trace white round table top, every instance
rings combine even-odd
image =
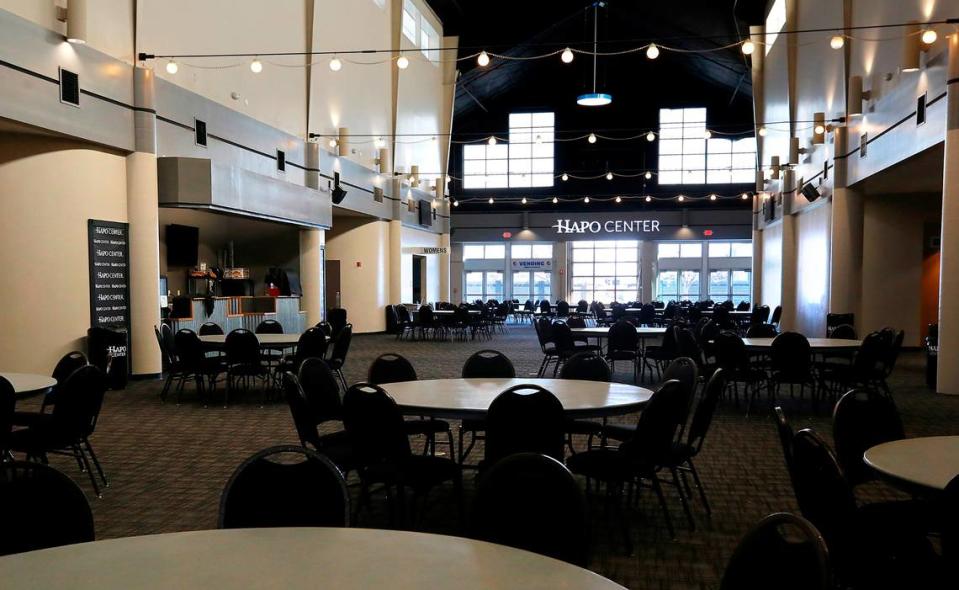
[[[608,337],[609,327],[589,327],[587,328],[574,328],[570,331],[575,335],[583,335],[591,337],[603,338]],[[659,337],[664,335],[666,331],[666,327],[636,327],[636,333],[640,338],[655,337]]]
[[[453,379],[420,380],[385,384],[380,386],[393,398],[405,413],[438,417],[457,418],[482,416],[486,413],[490,404],[500,393],[513,386],[524,384],[538,385],[553,393],[561,402],[567,415],[574,417],[597,417],[626,414],[637,411],[648,402],[653,392],[647,389],[627,384],[577,380],[525,378],[501,379]]]
[[[419,590],[426,588],[489,589],[619,589],[623,588],[593,572],[544,556],[504,546],[455,537],[403,531],[350,528],[277,528],[197,531],[114,539],[30,552],[0,558],[0,576],[6,587],[24,589],[167,589],[253,588],[286,589],[309,588]]]
[[[261,347],[280,346],[296,346],[301,335],[292,333],[290,334],[258,334],[256,335]],[[199,337],[202,343],[217,346],[221,346],[225,344],[227,335],[205,335]]]
[[[32,395],[46,393],[56,386],[57,380],[47,375],[22,373],[12,373],[2,372],[0,376],[10,382],[13,386],[16,397],[20,398],[27,397]]]
[[[936,436],[905,439],[884,443],[868,449],[864,454],[864,461],[879,473],[913,488],[918,487],[942,491],[949,482],[959,474],[959,436]]]
[[[434,310],[433,313],[435,315],[450,315],[454,314],[456,310]],[[472,315],[478,315],[482,312],[479,310],[471,309],[467,312]]]
[[[862,340],[824,338],[809,338],[808,341],[812,350],[817,350],[858,349]],[[755,349],[762,348],[770,348],[774,338],[742,338],[746,347]]]

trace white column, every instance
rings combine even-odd
[[[440,269],[440,280],[439,301],[451,301],[451,240],[449,232],[441,234],[440,246],[445,249],[445,253],[440,255],[440,259],[439,263]]]
[[[641,299],[644,303],[652,302],[654,296],[654,287],[656,279],[657,255],[657,242],[650,240],[646,240],[641,243],[640,259]]]
[[[303,292],[299,310],[307,312],[307,326],[315,325],[324,319],[324,299],[325,295],[323,250],[325,243],[325,231],[317,229],[301,229],[299,235],[300,265],[300,276]]]
[[[390,220],[389,234],[389,304],[398,304],[403,303],[402,298],[402,223],[398,220]]]
[[[834,187],[831,205],[830,252],[829,313],[855,313],[858,320],[861,314],[862,253],[863,245],[863,209],[862,196],[857,192],[847,187],[846,162],[845,158],[837,158],[835,162],[834,175]],[[835,154],[845,154],[847,143],[847,128],[836,128],[834,150]]]
[[[959,35],[947,36],[949,46],[948,83],[947,110],[947,127],[945,144],[944,177],[940,269],[939,315],[939,346],[937,390],[942,393],[959,395],[959,307],[956,303],[959,299],[959,84]]]
[[[791,203],[794,196],[793,192],[796,184],[795,172],[790,169],[785,172],[782,184],[783,196],[782,235],[782,254],[781,297],[782,315],[780,324],[783,330],[795,330],[797,323],[797,281],[798,273],[796,223],[796,218],[792,211]]]

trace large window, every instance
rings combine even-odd
[[[604,303],[636,301],[639,297],[639,242],[632,240],[614,241],[576,241],[571,243],[572,262],[571,267],[571,300],[600,301]]]
[[[697,301],[701,298],[700,291],[700,271],[690,270],[672,270],[668,271],[660,271],[657,276],[657,298],[661,301],[677,301],[686,300]]]
[[[465,293],[467,301],[496,299],[502,302],[504,290],[504,276],[502,271],[472,271],[466,273],[466,286]]]
[[[658,180],[660,185],[749,183],[754,180],[756,161],[756,143],[754,137],[733,140],[720,138],[707,139],[706,108],[660,109],[659,175]]]
[[[511,257],[514,259],[552,259],[553,244],[514,244],[511,248]]]
[[[464,244],[463,260],[501,260],[505,259],[505,244]]]
[[[419,11],[411,0],[404,0],[403,6],[402,25],[402,31],[405,37],[412,43],[417,44],[417,39],[416,33],[420,16]]]
[[[701,258],[702,254],[702,242],[684,242],[682,243],[662,243],[658,244],[657,253],[659,259],[668,258]]]
[[[737,304],[743,301],[749,301],[751,288],[751,272],[743,270],[723,270],[719,271],[711,271],[709,281],[709,299],[719,302],[730,300]]]
[[[776,41],[779,34],[785,26],[787,19],[786,0],[775,0],[772,5],[768,14],[765,25],[766,36],[765,39],[765,54],[768,55]]]
[[[709,258],[752,258],[752,242],[708,242],[708,252]]]
[[[521,304],[528,300],[537,301],[550,298],[551,292],[551,273],[539,271],[514,271],[512,277],[512,298],[519,300]]]
[[[509,116],[509,130],[508,143],[490,145],[486,142],[463,146],[463,189],[551,187],[554,182],[554,128],[555,118],[553,113],[514,113]]]
[[[429,23],[425,19],[421,19],[420,26],[420,45],[423,55],[430,61],[435,63],[439,61],[439,37],[437,33]]]

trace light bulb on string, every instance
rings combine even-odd
[[[656,134],[652,131],[649,131],[646,136],[647,141],[650,142],[654,142],[656,138]]]
[[[590,199],[588,196],[584,198],[584,202],[585,204],[589,204],[590,203]]]
[[[477,63],[480,67],[484,67],[488,66],[490,62],[490,58],[487,52],[484,50],[478,55],[477,59]]]
[[[336,139],[330,139],[329,141],[329,145],[332,149],[333,148],[337,147],[338,143]]]
[[[566,181],[568,181],[569,177],[567,173],[563,173],[561,176],[561,180],[565,182]]]
[[[741,196],[741,199],[744,200],[748,200],[749,197],[747,193],[743,193]]]
[[[553,205],[558,203],[558,198],[554,197],[552,200]]]
[[[647,171],[644,175],[644,177],[646,180],[650,180],[652,177],[652,173],[649,171]]]
[[[574,55],[571,49],[567,47],[564,50],[561,55],[561,61],[564,63],[571,63],[574,59]]]
[[[488,145],[490,146],[494,146],[497,145],[497,140],[495,136],[491,136],[488,141]]]
[[[329,69],[335,72],[340,71],[342,67],[342,63],[340,59],[334,56],[329,63]]]
[[[613,180],[614,176],[612,172],[607,172],[606,177],[607,180]]]
[[[168,61],[165,67],[167,73],[172,75],[178,73],[178,64],[172,59]]]
[[[765,137],[767,134],[767,130],[765,126],[760,126],[757,132],[760,137]]]
[[[622,198],[620,196],[616,196],[615,198],[615,202],[617,203],[621,203],[622,202]]]
[[[754,53],[755,49],[755,43],[751,40],[745,40],[741,46],[741,50],[744,55],[750,55]]]
[[[840,35],[836,35],[831,37],[830,42],[830,47],[837,50],[842,48],[845,43],[844,37]]]
[[[711,139],[712,135],[711,131],[707,129],[704,133],[703,137],[707,140]]]
[[[718,197],[717,196],[716,194],[711,194],[709,197],[710,201],[716,201]]]
[[[458,208],[459,204],[458,200],[454,200],[453,202],[453,206]]]
[[[679,195],[677,198],[678,202],[683,202],[685,199],[684,195]]]
[[[826,128],[825,126],[821,124],[817,124],[814,128],[814,133],[817,135],[821,135],[825,133],[826,132]]]
[[[930,45],[936,42],[938,38],[938,35],[936,31],[932,29],[928,29],[923,31],[921,35],[921,39],[924,44]]]
[[[590,133],[587,139],[590,144],[595,144],[597,140],[597,136],[593,133]]]
[[[493,203],[494,205],[494,200],[491,196],[488,200],[488,203],[492,205]]]
[[[521,202],[523,205],[527,204],[527,198],[525,197],[524,196],[521,200]]]
[[[660,54],[660,50],[655,44],[651,43],[648,47],[646,51],[646,57],[651,60],[654,60],[658,58]]]
[[[403,70],[407,69],[410,63],[408,58],[404,56],[401,56],[397,59],[396,64],[399,69]]]
[[[251,72],[256,73],[260,73],[263,69],[263,64],[259,59],[255,58],[250,62],[250,68]]]
[[[652,202],[652,197],[650,196],[646,196],[645,198],[645,202],[650,203],[648,202]]]

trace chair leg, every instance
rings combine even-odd
[[[96,455],[88,438],[83,440],[87,452],[103,483],[104,487],[109,487],[109,482],[105,475],[101,465]]]
[[[74,452],[83,461],[95,494],[100,499],[102,496],[99,485],[98,486],[96,475],[94,475],[93,470],[82,448],[78,443],[74,447]]]
[[[703,486],[697,470],[696,469],[691,458],[686,461],[689,469],[689,470],[692,475],[706,513],[711,515],[711,508],[709,503]]]
[[[661,485],[657,477],[653,474],[650,479],[651,479],[653,489],[656,494],[664,516],[668,532],[671,538],[676,538],[675,532],[669,512],[669,509],[664,496]]]
[[[695,523],[686,495],[683,490],[681,481],[676,468],[670,468],[671,475],[678,494],[691,531],[695,531]]]

